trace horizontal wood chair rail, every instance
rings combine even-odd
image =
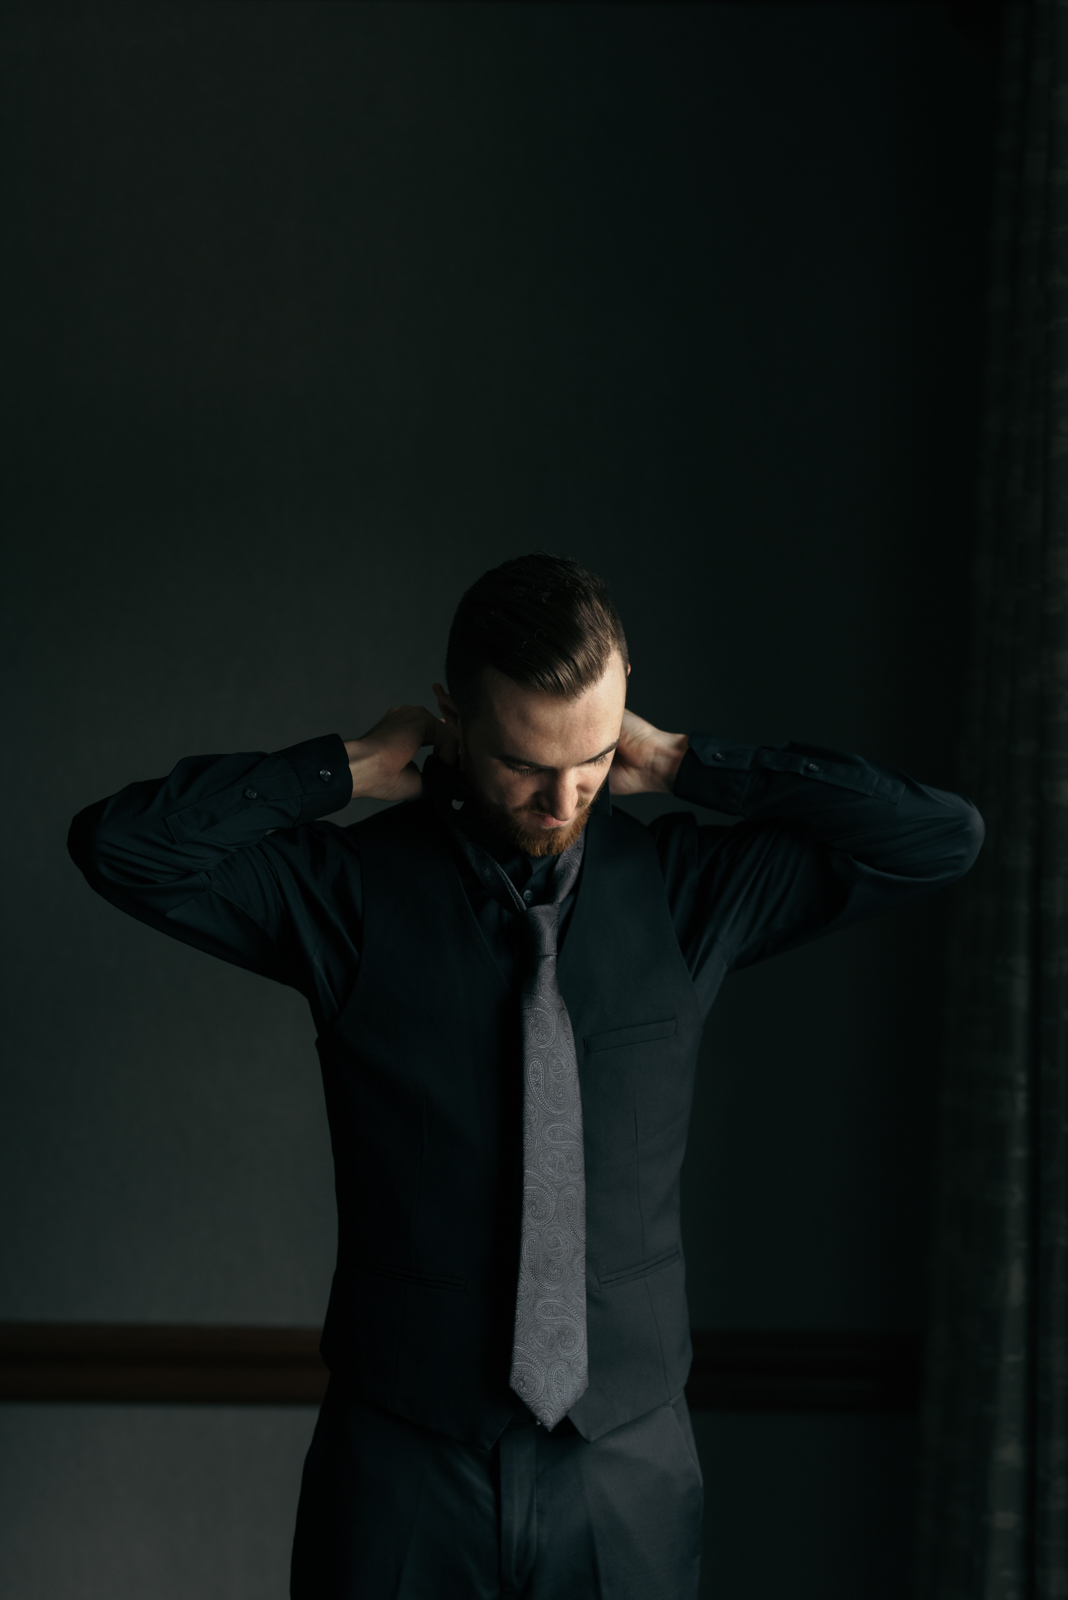
[[[866,1331],[693,1329],[694,1359],[686,1394],[692,1409],[860,1412],[913,1412],[919,1407],[923,1339],[916,1333],[874,1333]]]
[[[0,1323],[0,1401],[98,1402],[157,1404],[319,1404],[329,1376],[318,1352],[320,1330],[300,1328],[135,1324],[26,1323]],[[693,1330],[694,1362],[686,1395],[694,1409],[859,1412],[913,1411],[919,1402],[920,1336],[820,1330]]]

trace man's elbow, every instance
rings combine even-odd
[[[67,837],[68,852],[74,863],[92,885],[97,885],[108,876],[107,869],[110,853],[105,821],[106,801],[101,801],[84,809],[73,818]]]
[[[958,797],[959,808],[955,831],[956,877],[962,877],[975,863],[985,838],[985,823],[976,806],[964,797]]]

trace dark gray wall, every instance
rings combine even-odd
[[[455,599],[486,565],[539,545],[578,554],[610,579],[631,635],[634,707],[665,726],[854,747],[950,786],[972,495],[990,106],[988,45],[939,5],[82,4],[3,12],[7,152],[4,616],[4,1114],[0,1117],[1,1317],[317,1323],[325,1305],[333,1244],[331,1176],[310,1023],[298,997],[162,939],[95,900],[64,856],[68,817],[89,800],[196,751],[276,747],[327,729],[358,735],[392,701],[428,698]],[[694,1321],[707,1325],[919,1327],[944,907],[934,904],[731,979],[709,1030],[685,1188]],[[8,1493],[0,1494],[0,1588],[13,1599],[283,1595],[286,1544],[309,1413],[9,1407],[0,1412]],[[709,1485],[708,1588],[723,1600],[905,1594],[914,1442],[910,1424],[878,1419],[707,1417],[698,1423]]]

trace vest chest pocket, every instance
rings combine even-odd
[[[688,1114],[693,1074],[683,1039],[678,1037],[676,1016],[583,1035],[585,1050],[580,1070],[583,1094],[583,1116],[588,1158],[614,1163],[627,1158],[627,1152],[659,1140],[669,1130],[677,1130]]]
[[[676,1017],[585,1035],[584,1042],[587,1054],[625,1046],[642,1044],[673,1037],[676,1032]]]

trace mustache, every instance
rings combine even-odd
[[[519,845],[525,854],[536,859],[563,853],[574,844],[586,826],[591,810],[588,802],[569,823],[555,828],[525,828],[518,819],[514,819],[510,830],[512,842]]]
[[[607,774],[598,789],[580,808],[568,823],[553,829],[524,824],[523,817],[547,814],[543,808],[531,803],[518,811],[496,806],[479,796],[479,811],[486,825],[513,848],[535,859],[563,853],[575,843],[587,824],[593,803],[607,781]]]

